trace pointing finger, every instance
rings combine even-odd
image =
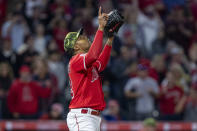
[[[99,8],[99,16],[101,16],[101,5]]]

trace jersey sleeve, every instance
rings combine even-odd
[[[99,30],[96,32],[96,34],[94,40],[88,52],[85,57],[86,57],[85,60],[85,61],[87,68],[92,66],[92,65],[98,58],[102,50],[103,36],[103,31]]]
[[[87,69],[85,59],[86,59],[85,55],[86,57],[86,54],[79,54],[75,56],[74,57],[71,61],[69,67],[70,65],[70,69],[71,68],[75,71],[86,71]]]
[[[110,58],[111,50],[112,46],[106,45],[105,46],[99,57],[96,61],[97,62],[94,62],[93,66],[95,66],[99,72],[103,71],[107,65]]]
[[[103,31],[99,30],[97,30],[94,40],[89,50],[86,54],[78,54],[72,58],[72,61],[69,66],[74,70],[77,71],[83,71],[87,70],[87,68],[91,67],[98,58],[101,52],[102,48],[103,35]]]

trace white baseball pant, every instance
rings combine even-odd
[[[100,131],[101,119],[101,117],[93,115],[90,114],[90,113],[92,109],[88,108],[84,108],[88,110],[88,113],[86,114],[82,114],[81,111],[82,108],[78,108],[80,109],[70,109],[72,110],[68,113],[67,118],[67,123],[69,130],[70,131]]]

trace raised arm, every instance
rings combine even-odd
[[[85,63],[87,67],[91,66],[91,64],[97,60],[100,54],[102,49],[103,35],[103,31],[105,26],[107,22],[108,15],[104,13],[101,13],[101,6],[99,9],[99,17],[98,15],[99,26],[97,31],[93,42],[88,52],[85,57]]]
[[[99,72],[103,71],[107,65],[108,62],[110,57],[111,52],[112,44],[114,37],[110,37],[112,38],[108,38],[107,42],[102,52],[99,57],[95,63],[95,65],[96,65]]]

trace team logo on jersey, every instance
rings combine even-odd
[[[93,67],[92,70],[92,80],[91,81],[92,83],[99,78],[99,75],[95,67]]]

